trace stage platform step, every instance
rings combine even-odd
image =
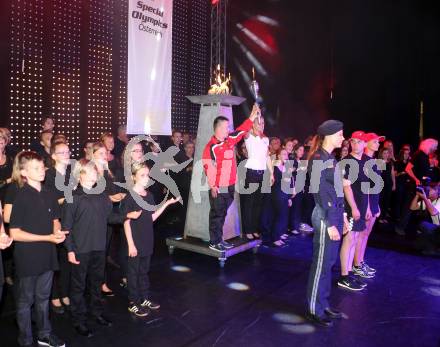
[[[169,253],[172,255],[175,249],[181,249],[217,258],[219,261],[219,265],[223,268],[227,259],[232,256],[246,251],[252,249],[255,254],[261,244],[261,240],[249,240],[238,237],[227,240],[227,242],[233,244],[235,247],[224,251],[219,251],[211,250],[208,246],[209,243],[200,239],[191,237],[168,237],[166,241]]]

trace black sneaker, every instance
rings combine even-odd
[[[342,319],[344,315],[343,314],[342,312],[337,310],[329,307],[325,309],[324,312],[329,318],[334,319]]]
[[[99,316],[95,317],[95,320],[99,325],[107,327],[111,327],[112,326],[112,322],[108,319],[102,316]]]
[[[339,287],[340,287],[353,291],[360,291],[364,288],[354,281],[348,276],[344,276],[340,278],[337,283]]]
[[[371,274],[364,270],[364,268],[360,266],[353,266],[353,274],[360,277],[369,279],[374,277],[374,274]]]
[[[149,309],[156,310],[160,308],[160,304],[154,302],[148,299],[146,299],[141,303],[141,307],[148,307]]]
[[[350,277],[350,279],[355,282],[363,288],[367,287],[367,284],[352,274],[348,276]]]
[[[333,325],[333,323],[331,319],[327,317],[320,317],[316,315],[310,314],[312,313],[307,313],[305,318],[311,322],[324,327],[332,327]]]
[[[126,289],[127,287],[127,280],[124,281],[122,278],[119,284],[121,286],[119,287]]]
[[[211,244],[210,242],[209,247],[209,249],[216,251],[222,252],[226,250],[225,249],[223,245],[221,243],[217,244]]]
[[[78,324],[80,325],[76,325],[75,328],[76,332],[80,335],[89,338],[93,336],[93,332],[86,326],[88,325],[82,324]]]
[[[226,241],[222,241],[221,244],[225,249],[230,249],[234,248],[234,245],[231,244]]]
[[[42,338],[38,338],[37,341],[39,346],[59,347],[65,347],[65,342],[60,339],[55,335],[49,335],[49,336]]]
[[[130,312],[137,316],[141,317],[145,317],[146,316],[150,313],[148,309],[147,307],[147,309],[143,307],[139,307],[139,306],[135,304],[131,304],[130,306],[129,304],[128,311]]]

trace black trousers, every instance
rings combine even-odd
[[[402,204],[402,208],[400,218],[397,227],[403,230],[405,230],[409,223],[412,212],[410,208],[411,204],[412,201],[416,193],[416,188],[415,184],[411,182],[406,185],[405,193],[404,194]]]
[[[245,234],[249,234],[254,233],[259,231],[261,212],[263,204],[263,196],[261,190],[264,174],[264,170],[257,170],[247,169],[246,176],[245,187],[248,188],[250,184],[258,184],[256,191],[250,194],[242,194],[240,200],[243,204],[242,209],[242,215],[243,231]]]
[[[52,290],[52,300],[57,299],[61,299],[69,296],[70,288],[70,278],[71,264],[68,262],[66,249],[61,245],[57,245],[57,251],[59,266],[59,270],[54,272],[54,276]]]
[[[271,196],[272,194],[272,210],[273,210],[272,214],[273,218],[272,231],[272,241],[277,241],[281,239],[281,235],[285,234],[287,231],[288,223],[289,209],[288,202],[289,196],[282,192],[278,192],[272,191]]]
[[[380,218],[385,219],[389,211],[390,205],[391,205],[392,189],[392,183],[389,182],[385,182],[384,187],[381,193],[380,194],[380,198],[379,203],[381,211],[381,215]]]
[[[149,289],[150,285],[148,273],[149,272],[151,256],[137,256],[135,257],[128,257],[127,279],[128,283],[128,297],[129,301],[135,303],[139,303],[145,299],[149,299]]]
[[[109,266],[110,266],[107,262],[107,257],[111,256],[112,252],[112,245],[114,240],[114,236],[117,226],[108,224],[107,227],[106,242],[106,246],[105,259],[106,259],[104,271],[103,283],[107,282],[107,273],[109,270]]]
[[[51,326],[49,318],[49,300],[51,291],[53,276],[53,271],[48,271],[36,276],[20,277],[16,279],[16,307],[17,311],[16,314],[19,331],[18,340],[19,345],[28,345],[33,343],[31,316],[31,309],[34,305],[34,318],[36,322],[38,331],[38,338],[45,338],[51,334]]]
[[[102,315],[103,309],[101,287],[104,278],[105,260],[105,251],[93,251],[88,253],[76,254],[76,259],[81,263],[77,265],[72,264],[71,273],[71,287],[70,292],[71,310],[72,318],[74,325],[84,324],[86,320],[87,308],[85,296],[86,286],[88,279],[88,288],[90,292],[90,307],[89,311],[91,315],[96,317]]]
[[[0,303],[2,300],[3,293],[4,277],[3,265],[2,256],[2,252],[0,249]]]
[[[261,237],[263,242],[272,242],[272,232],[271,230],[273,222],[273,217],[272,198],[271,193],[263,193],[263,206],[260,219],[261,231]]]
[[[308,281],[307,294],[308,309],[311,314],[319,316],[323,315],[326,308],[330,307],[329,302],[329,298],[331,290],[331,279],[332,275],[331,270],[333,266],[338,258],[340,242],[331,240],[327,230],[327,222],[325,218],[325,211],[318,206],[316,206],[312,214],[312,224],[315,229],[313,243],[313,258]],[[343,219],[343,208],[341,208],[341,222],[338,230],[342,235]]]
[[[302,222],[306,223],[310,225],[312,224],[312,222],[311,217],[315,206],[315,202],[312,194],[307,191],[307,194],[305,191],[302,200],[302,212],[301,216]]]
[[[234,199],[235,186],[233,185],[221,189],[216,198],[212,198],[211,192],[209,192],[210,207],[209,218],[209,226],[210,240],[211,244],[217,244],[221,242],[223,238],[223,227],[229,206],[231,205]]]
[[[292,200],[292,205],[289,210],[289,222],[290,230],[299,230],[300,224],[303,220],[303,204],[304,192],[300,192],[296,194]]]

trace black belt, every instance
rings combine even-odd
[[[266,170],[258,170],[248,169],[248,170],[253,172],[254,173],[258,174],[259,175],[263,175],[265,171]]]

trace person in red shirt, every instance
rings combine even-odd
[[[229,134],[229,122],[226,117],[220,116],[215,119],[213,124],[214,130],[214,135],[205,147],[202,157],[203,165],[210,189],[210,205],[209,222],[210,242],[209,249],[220,251],[234,247],[223,240],[222,233],[223,226],[227,213],[229,207],[233,201],[236,178],[236,163],[234,151],[235,146],[252,127],[254,121],[261,113],[258,105],[254,105],[250,117],[233,132]]]

